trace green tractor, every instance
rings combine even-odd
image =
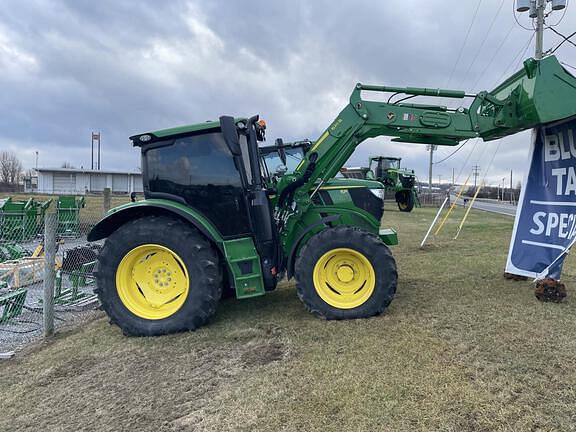
[[[97,293],[106,313],[127,335],[157,335],[195,329],[207,323],[216,310],[224,289],[231,287],[239,299],[252,298],[273,290],[282,277],[295,278],[298,296],[309,311],[325,319],[365,318],[382,313],[392,301],[397,287],[396,263],[388,247],[397,243],[396,231],[380,227],[382,212],[382,183],[364,180],[334,179],[358,145],[368,138],[386,135],[397,141],[453,146],[474,136],[491,141],[541,124],[575,116],[576,79],[563,68],[554,56],[539,60],[528,59],[521,70],[491,92],[470,95],[454,90],[388,87],[357,84],[346,107],[314,143],[293,170],[268,176],[258,144],[265,139],[265,124],[256,116],[249,118],[222,117],[216,121],[134,135],[130,138],[142,155],[144,199],[112,209],[89,233],[88,241],[106,239],[96,267]],[[461,99],[473,97],[470,107],[452,110],[442,106],[364,100],[360,93],[369,91]]]
[[[400,167],[401,158],[378,156],[374,156],[369,158],[369,167],[353,168],[349,168],[345,167],[341,169],[342,175],[347,178],[363,178],[375,180],[382,182],[385,187],[385,191],[394,193],[394,196],[400,211],[407,212],[411,212],[415,206],[420,206],[416,184],[416,177],[413,170]]]

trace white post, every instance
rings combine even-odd
[[[435,217],[426,234],[420,245],[421,249],[424,245],[429,235],[446,203],[447,202],[449,197],[447,196],[446,196]]]

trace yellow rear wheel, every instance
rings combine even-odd
[[[340,309],[349,309],[357,307],[365,303],[370,297],[374,291],[376,280],[374,269],[368,258],[358,251],[347,248],[337,248],[324,253],[317,262],[313,271],[313,281],[316,292],[327,304]]]
[[[156,244],[143,244],[129,251],[121,260],[116,272],[116,287],[120,300],[128,310],[138,317],[149,320],[158,320],[166,318],[174,314],[182,307],[188,295],[190,282],[187,270],[181,258],[173,251],[167,247]]]

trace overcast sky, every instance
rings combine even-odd
[[[267,120],[269,140],[282,136],[285,141],[305,138],[316,139],[346,104],[355,82],[386,85],[455,88],[470,91],[489,90],[521,66],[520,58],[534,54],[534,44],[527,45],[532,34],[515,24],[511,0],[482,0],[467,40],[466,36],[479,0],[327,1],[260,1],[46,0],[3,0],[0,10],[0,150],[14,150],[28,169],[35,166],[35,151],[39,152],[39,167],[56,167],[67,161],[78,167],[90,167],[90,132],[101,131],[103,148],[102,168],[134,170],[139,166],[139,151],[131,147],[127,137],[135,133],[218,118],[222,114],[249,116],[257,113]],[[428,155],[424,145],[392,144],[385,137],[361,144],[347,165],[365,165],[369,155],[381,154],[403,157],[404,165],[415,169],[420,178],[426,179]],[[519,180],[526,164],[530,135],[525,133],[503,140],[487,177],[495,184],[512,169]],[[469,143],[451,159],[435,166],[435,182],[441,174],[444,182],[451,177],[453,168],[465,178],[475,163],[485,172],[498,144]],[[565,35],[576,29],[576,3],[556,28]],[[565,62],[576,67],[576,48],[566,43],[555,53]],[[561,39],[548,30],[545,36],[545,48],[554,47]],[[451,153],[452,147],[439,148],[437,161]],[[526,27],[531,25],[525,13],[518,18]],[[557,22],[563,14],[555,13],[548,22]]]

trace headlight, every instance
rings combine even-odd
[[[369,189],[371,193],[377,197],[378,198],[382,200],[384,199],[384,189]]]

